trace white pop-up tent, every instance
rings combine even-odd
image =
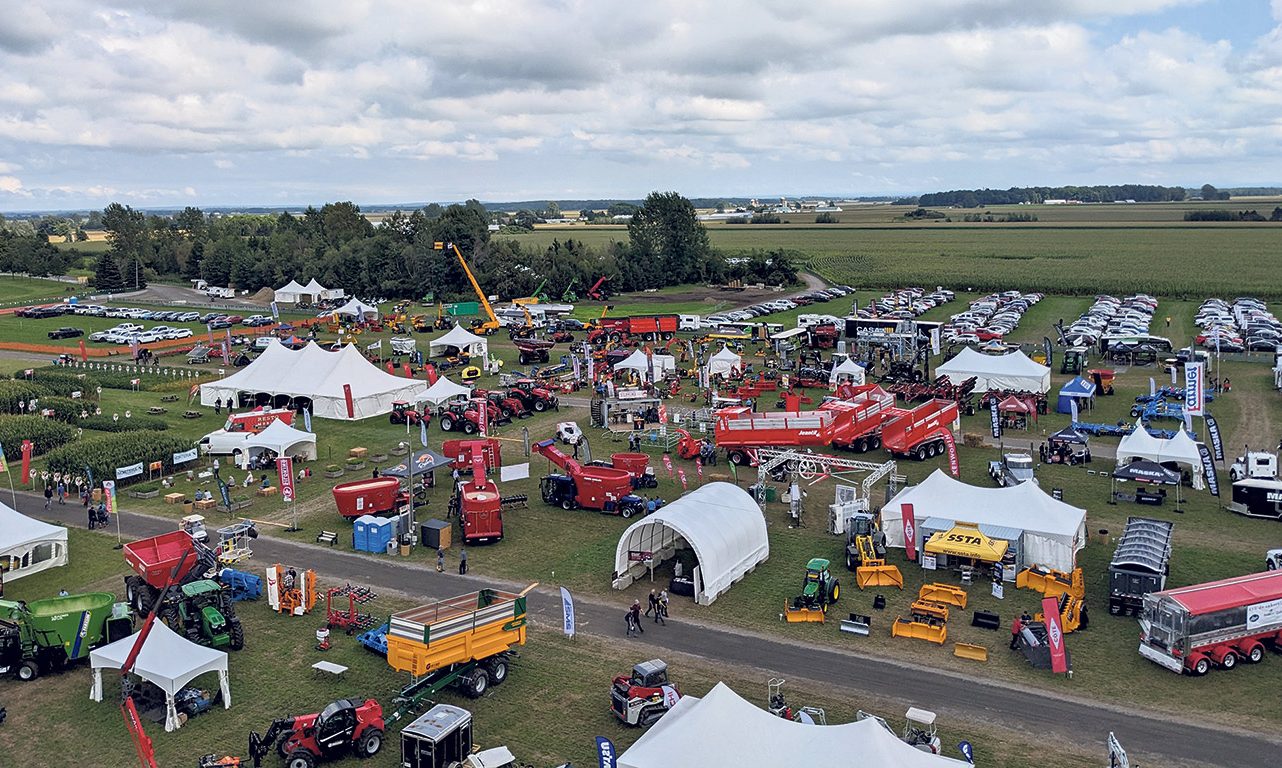
[[[440,352],[452,347],[456,348],[474,357],[486,357],[488,353],[488,341],[483,337],[472,333],[457,325],[452,330],[429,342],[429,356],[435,357]]]
[[[968,763],[924,752],[904,742],[872,718],[836,725],[809,724],[781,718],[745,700],[723,683],[719,683],[703,697],[683,696],[666,714],[640,736],[635,743],[617,758],[617,768],[705,768],[709,766],[806,766],[812,768],[961,768]]]
[[[219,399],[225,402],[239,402],[238,393],[311,399],[313,416],[334,419],[361,419],[389,413],[395,401],[413,402],[427,388],[424,382],[392,375],[367,361],[354,346],[348,345],[336,352],[327,352],[313,342],[296,351],[283,344],[272,344],[251,364],[224,379],[200,386],[201,404],[209,406]],[[352,411],[349,415],[345,387],[350,388]]]
[[[1006,487],[979,487],[963,483],[938,469],[920,484],[904,489],[883,507],[881,516],[888,547],[904,548],[903,507],[912,504],[917,540],[917,551],[923,551],[921,523],[928,518],[950,523],[965,522],[977,525],[1020,530],[1023,561],[1028,565],[1034,564],[1066,572],[1075,568],[1075,553],[1084,547],[1086,541],[1085,510],[1054,499],[1035,483],[1023,483]]]
[[[56,567],[68,564],[67,529],[25,516],[7,505],[0,503],[0,564],[3,568],[4,580],[9,581]]]
[[[769,544],[762,510],[751,496],[736,485],[723,482],[712,482],[690,492],[627,528],[617,544],[613,588],[624,589],[647,572],[647,559],[654,566],[672,557],[677,550],[688,547],[693,550],[698,563],[693,571],[695,602],[708,605],[769,556]]]
[[[829,386],[834,386],[845,383],[860,387],[866,383],[866,373],[864,367],[856,363],[847,356],[840,364],[833,367],[830,376]]]
[[[342,306],[334,310],[332,314],[341,315],[352,316],[360,320],[371,319],[376,319],[380,316],[378,308],[361,302],[359,299],[353,298]]]
[[[299,302],[302,295],[306,290],[303,286],[296,281],[291,279],[286,285],[274,290],[274,299],[277,303],[288,304],[294,304]]]
[[[157,686],[165,693],[166,703],[165,731],[172,732],[181,726],[174,699],[177,692],[198,676],[217,671],[222,701],[225,709],[231,706],[227,653],[191,642],[177,634],[157,620],[136,658],[133,673]],[[103,700],[102,669],[118,670],[123,667],[140,633],[134,634],[92,651],[89,656],[93,679],[90,697],[95,703]]]
[[[742,372],[742,361],[740,356],[728,348],[724,347],[710,358],[707,365],[707,373],[709,377],[718,375],[729,376]]]
[[[633,370],[638,372],[644,377],[648,375],[653,365],[653,374],[655,379],[660,379],[669,372],[676,372],[676,362],[674,357],[670,355],[653,353],[648,356],[639,348],[626,358],[614,365],[614,371]]]
[[[1019,350],[1003,355],[984,355],[968,347],[936,369],[938,375],[947,375],[954,384],[959,384],[971,377],[976,377],[976,389],[980,391],[991,389],[1021,390],[1042,393],[1049,392],[1051,376],[1049,367],[1034,362]]]
[[[459,397],[470,397],[472,390],[468,387],[451,382],[446,376],[442,376],[424,392],[418,396],[417,400],[428,402],[437,405]]]
[[[316,436],[312,433],[297,429],[280,419],[274,419],[271,424],[259,433],[248,435],[245,444],[245,456],[247,461],[250,455],[255,455],[264,450],[270,450],[278,456],[288,456],[301,457],[308,460],[316,460],[317,454]]]
[[[1138,422],[1134,431],[1123,437],[1119,443],[1116,454],[1118,466],[1122,466],[1136,459],[1147,459],[1159,464],[1174,463],[1189,467],[1192,477],[1194,488],[1200,490],[1203,486],[1203,467],[1200,453],[1196,443],[1183,429],[1179,429],[1174,437],[1167,439],[1154,437]]]

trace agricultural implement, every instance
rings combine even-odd
[[[1062,628],[1065,634],[1073,632],[1081,626],[1081,613],[1085,598],[1085,590],[1083,572],[1079,566],[1070,573],[1034,568],[1028,568],[1017,574],[1016,583],[1017,588],[1027,588],[1039,592],[1044,596],[1056,598],[1059,604]],[[1034,617],[1038,621],[1044,621],[1044,615],[1039,613]]]
[[[326,628],[331,629],[342,629],[349,635],[362,630],[370,630],[378,623],[378,619],[366,612],[358,611],[358,606],[362,606],[376,599],[376,594],[364,587],[355,587],[348,584],[341,587],[330,588],[326,593]],[[346,598],[346,609],[341,608],[342,598]]]
[[[966,592],[960,588],[945,584],[937,583],[929,583],[922,586],[919,591],[918,600],[953,606],[963,609],[966,607],[968,597]]]
[[[301,571],[293,567],[275,564],[266,569],[266,582],[269,607],[278,612],[291,615],[304,615],[312,610],[317,600],[316,589],[316,575],[314,570]]]
[[[911,605],[909,617],[896,617],[892,625],[892,637],[904,637],[924,640],[940,645],[946,642],[947,636],[946,626],[949,607],[928,601],[918,600]]]
[[[828,560],[821,558],[813,558],[807,564],[802,593],[785,606],[783,617],[788,623],[824,622],[828,608],[839,600],[840,594],[839,582],[830,573]]]
[[[884,559],[886,550],[885,535],[880,529],[872,515],[861,512],[853,515],[847,520],[847,531],[846,564],[848,568],[855,571],[857,586],[861,589],[872,587],[895,587],[903,589],[903,578],[897,566],[886,564]]]
[[[198,543],[185,531],[175,530],[158,536],[129,543],[123,549],[125,561],[135,570],[135,575],[125,577],[126,599],[138,616],[153,612],[168,626],[191,641],[212,647],[226,647],[236,651],[244,646],[243,626],[236,614],[230,590],[211,578],[221,570],[217,555],[207,547]],[[163,605],[157,605],[163,590],[167,596]]]
[[[108,639],[108,626],[115,601],[114,594],[99,592],[37,600],[24,603],[0,600],[0,673],[10,672],[21,681],[29,681],[46,672],[59,669],[86,658],[92,649]]]

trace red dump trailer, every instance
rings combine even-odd
[[[940,455],[947,450],[942,433],[951,431],[959,416],[957,402],[948,400],[935,399],[926,402],[896,418],[888,421],[882,427],[882,440],[884,445],[894,456],[910,456],[918,461]]]

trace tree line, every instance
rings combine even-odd
[[[925,194],[919,197],[897,200],[895,204],[915,204],[920,206],[953,207],[970,208],[992,205],[1039,204],[1047,200],[1070,200],[1088,203],[1105,203],[1132,200],[1136,202],[1177,202],[1187,199],[1187,191],[1182,187],[1169,187],[1154,185],[1127,184],[1123,185],[1013,187],[1008,189],[975,189],[955,190]]]

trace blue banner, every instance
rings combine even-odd
[[[565,588],[561,586],[560,590],[563,606],[563,628],[564,634],[568,637],[574,637],[576,630],[576,625],[574,605],[570,592]]]
[[[428,441],[426,423],[426,419],[420,419],[420,440],[424,448],[428,448]]]
[[[995,398],[991,405],[991,430],[993,439],[1001,439],[1002,432],[997,400]]]
[[[959,750],[970,764],[974,765],[973,752],[973,746],[967,741],[962,740],[958,745]]]
[[[1203,471],[1206,478],[1207,488],[1212,495],[1217,497],[1220,495],[1218,483],[1218,478],[1216,474],[1210,451],[1205,444],[1199,442],[1197,445],[1202,462]]]
[[[303,415],[305,430],[308,432],[312,432],[311,416],[311,412],[310,408],[303,409]]]
[[[598,761],[598,768],[617,768],[616,755],[615,747],[610,739],[598,736],[596,742]]]

